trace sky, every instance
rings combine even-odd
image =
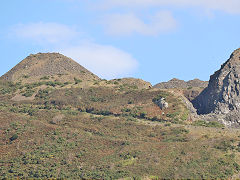
[[[0,76],[5,73],[30,54],[41,52],[59,52],[73,59],[103,79],[110,79],[126,77],[141,78],[154,84],[176,78],[186,80],[197,78],[204,80],[209,80],[209,76],[219,69],[235,49],[240,48],[240,0],[234,0],[20,0],[1,0],[0,5]]]

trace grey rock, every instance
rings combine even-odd
[[[200,95],[195,98],[192,102],[197,111],[198,114],[213,114],[218,115],[214,118],[220,119],[221,118],[223,123],[228,126],[231,126],[240,122],[240,83],[239,79],[240,75],[240,49],[236,49],[232,54],[228,60],[222,65],[220,69],[213,74],[210,78],[208,87],[204,89]]]
[[[162,98],[157,101],[156,102],[157,105],[163,110],[163,109],[167,109],[169,106],[169,105],[165,100],[165,98]]]

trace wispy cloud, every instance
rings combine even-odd
[[[202,8],[210,10],[217,10],[222,11],[228,13],[239,14],[240,12],[240,1],[238,0],[98,0],[96,4],[99,6],[106,8],[124,7],[137,8],[161,7],[163,6],[186,7],[193,7]]]
[[[70,57],[75,60],[82,65],[90,70],[94,73],[103,78],[110,79],[120,77],[127,76],[134,72],[137,68],[138,64],[137,60],[133,58],[130,54],[112,46],[101,45],[93,43],[88,43],[80,46],[74,47],[70,47],[66,49],[60,50],[60,52]]]
[[[65,55],[70,57],[78,62],[83,66],[87,68],[94,73],[103,78],[108,79],[116,78],[130,75],[137,68],[138,64],[137,60],[133,58],[130,54],[122,50],[112,46],[98,44],[96,43],[89,43],[89,40],[83,40],[81,34],[73,28],[63,24],[53,23],[47,23],[39,22],[41,23],[22,24],[14,26],[12,30],[12,35],[20,40],[25,42],[26,40],[32,42],[37,43],[45,49],[47,47],[50,49],[47,51],[57,51]]]
[[[123,14],[114,14],[108,15],[103,18],[102,23],[104,25],[106,32],[112,35],[130,35],[134,33],[136,33],[144,35],[158,35],[158,34],[170,31],[176,28],[176,24],[177,24],[174,18],[170,12],[166,11],[160,11],[153,16],[148,19],[148,23],[145,22],[134,14],[133,13]]]
[[[12,29],[12,34],[16,37],[20,39],[26,40],[30,40],[34,41],[38,43],[49,43],[54,44],[71,40],[79,34],[74,28],[61,24],[55,23],[51,23],[37,22],[39,23],[21,24],[15,25]]]

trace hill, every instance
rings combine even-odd
[[[76,77],[79,72],[67,68],[68,73],[73,76],[60,75],[62,76],[49,75],[49,79],[40,77],[46,74],[36,75],[31,71],[25,71],[21,66],[4,77],[13,79],[0,80],[0,179],[30,179],[46,179],[50,178],[63,179],[200,179],[218,179],[239,178],[240,166],[239,129],[231,129],[216,121],[204,121],[205,118],[193,119],[190,105],[183,92],[194,89],[163,89],[151,88],[151,84],[140,79],[128,78],[109,80],[100,80],[89,72],[89,81],[82,76]],[[38,72],[45,72],[48,64],[38,66]],[[32,82],[27,78],[20,74],[22,72],[32,74]],[[31,65],[30,69],[34,69],[35,65]],[[47,64],[53,62],[47,60]]]
[[[172,89],[177,88],[184,89],[197,87],[195,88],[203,88],[207,87],[208,83],[207,81],[202,81],[198,79],[191,80],[186,82],[187,81],[176,79],[178,78],[174,78],[168,81],[169,82],[164,82],[156,84],[154,87],[154,88],[165,89]]]
[[[45,80],[50,79],[59,81],[63,82],[68,81],[74,81],[74,77],[80,80],[88,81],[99,80],[99,78],[95,75],[83,67],[73,60],[65,56],[58,53],[40,53],[29,56],[23,60],[8,72],[1,77],[1,79],[10,81],[15,82],[36,82],[45,79]]]

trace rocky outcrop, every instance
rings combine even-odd
[[[161,110],[166,109],[170,106],[169,105],[165,100],[165,98],[162,98],[154,102],[160,107]]]
[[[163,82],[155,85],[154,88],[165,89],[173,89],[175,88],[184,89],[196,87],[203,87],[203,88],[207,87],[208,83],[207,81],[202,81],[198,79],[191,80],[186,82],[187,81],[177,79],[175,78],[171,79],[171,80],[167,82]]]
[[[209,84],[207,88],[203,90],[201,94],[195,98],[192,102],[194,106],[197,110],[198,114],[207,114],[211,113],[225,115],[225,120],[227,121],[236,122],[240,121],[239,117],[240,107],[240,49],[238,49],[233,52],[228,61],[223,64],[220,69],[213,74],[210,78]]]

